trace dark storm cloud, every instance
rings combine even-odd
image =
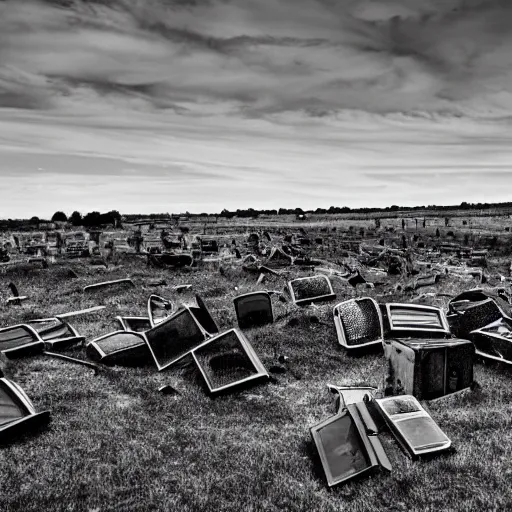
[[[38,2],[11,0],[0,5],[0,103],[5,106],[45,107],[74,92],[79,85],[102,97],[110,95],[137,99],[150,108],[185,108],[190,103],[209,101],[228,103],[225,108],[256,115],[287,110],[307,110],[313,114],[349,108],[377,112],[421,110],[485,115],[508,111],[512,105],[508,83],[512,61],[511,5],[498,1],[411,0],[395,1],[258,0],[182,2],[157,0],[69,1]]]

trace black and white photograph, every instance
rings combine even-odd
[[[0,512],[372,512],[507,511],[512,505],[512,0],[0,0]]]

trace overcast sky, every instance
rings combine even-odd
[[[251,207],[255,208],[404,205],[510,201],[512,137],[512,2],[508,0],[81,0],[0,0],[0,217],[50,216],[57,210],[142,212],[198,212]]]

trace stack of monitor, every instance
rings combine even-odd
[[[394,394],[409,394],[421,399],[435,399],[470,387],[473,383],[473,363],[475,351],[471,341],[452,337],[446,316],[440,308],[421,305],[393,303],[381,304],[380,308],[372,298],[362,298],[342,302],[335,307],[333,312],[339,343],[348,350],[382,344],[385,355],[389,362],[388,391]]]

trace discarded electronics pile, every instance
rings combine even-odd
[[[450,301],[447,314],[439,307],[395,302],[378,303],[371,297],[362,297],[343,301],[333,307],[332,314],[339,344],[347,351],[363,351],[373,347],[382,347],[388,366],[388,372],[383,389],[329,386],[330,390],[338,394],[337,413],[309,429],[330,487],[380,467],[391,470],[391,465],[379,437],[386,428],[411,458],[447,451],[451,446],[450,440],[418,400],[433,400],[474,387],[473,364],[475,355],[512,363],[512,300],[504,288],[477,289],[461,293]],[[0,329],[0,353],[11,359],[36,354],[58,357],[96,368],[101,364],[128,366],[153,363],[159,371],[165,371],[189,355],[210,394],[216,394],[269,378],[269,374],[242,330],[275,322],[271,296],[277,292],[257,291],[234,297],[234,305],[238,326],[221,332],[201,297],[180,301],[151,294],[147,303],[147,316],[131,316],[117,317],[120,329],[87,342],[66,320],[76,312],[52,318],[36,319],[22,324]],[[36,413],[30,401],[16,384],[2,378],[0,384],[0,438],[18,425],[35,426],[49,421],[49,412]],[[286,297],[295,307],[336,300],[330,277],[321,274],[289,280],[280,298]],[[92,363],[50,352],[63,350],[85,344],[85,353]],[[87,286],[83,292],[95,291],[105,286],[135,286],[129,278]],[[345,280],[366,283],[359,273],[338,273]],[[270,254],[280,263],[289,258],[285,253],[276,250]]]

